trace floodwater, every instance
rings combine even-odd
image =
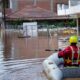
[[[33,80],[31,79],[36,80],[47,80],[47,79],[44,73],[43,72],[42,63],[46,56],[47,58],[50,54],[51,55],[52,52],[46,52],[45,49],[48,49],[48,43],[47,45],[48,38],[47,41],[45,36],[44,40],[41,36],[39,39],[35,38],[19,38],[22,36],[17,32],[9,31],[1,30],[0,33],[0,80]]]
[[[0,33],[0,80],[48,80],[44,73],[43,74],[43,70],[42,63],[44,59],[53,53],[53,51],[45,51],[45,50],[50,48],[49,44],[48,43],[48,39],[45,37],[38,37],[38,39],[36,38],[20,38],[20,33],[10,31],[6,31],[6,32],[3,30],[1,30]],[[53,39],[54,44],[53,42],[53,44],[54,46],[52,47],[56,49],[57,47],[57,46],[56,42],[54,42],[55,41],[57,40]],[[78,79],[64,79],[67,80],[80,80],[80,79],[76,78]]]
[[[42,61],[45,60],[41,58],[39,59],[30,59],[22,60],[8,61],[0,63],[0,70],[1,68],[0,73],[0,80],[47,80],[46,76],[44,75],[42,65]]]

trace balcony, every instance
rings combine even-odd
[[[80,14],[80,5],[76,5],[78,6],[73,6],[67,9],[58,10],[58,14],[59,16],[64,15],[69,15],[76,14]]]
[[[57,9],[57,12],[59,16],[66,15],[71,15],[80,14],[80,3],[77,3],[79,4],[72,6],[73,5],[69,5],[68,9],[65,8],[61,9]]]
[[[69,0],[68,3],[69,3],[69,7],[74,6],[76,6],[80,4],[80,0]]]

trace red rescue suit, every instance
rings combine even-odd
[[[58,55],[59,58],[63,58],[64,60],[64,66],[69,66],[80,65],[80,48],[79,48],[76,46],[68,46],[68,47],[64,49],[64,50],[59,52]]]

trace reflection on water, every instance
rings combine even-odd
[[[14,49],[15,45],[15,40],[13,36],[12,38],[12,34],[10,32],[8,33],[3,32],[5,31],[0,31],[0,80],[47,80],[43,73],[42,63],[44,59],[42,58],[29,59],[25,59],[24,61],[24,59],[22,60],[18,59],[20,60],[12,60],[15,59],[16,56],[14,55],[15,51]],[[14,39],[14,43],[13,41]]]
[[[0,61],[4,60],[3,59],[3,47],[4,47],[2,43],[1,38],[0,39]]]
[[[11,39],[8,38],[8,37],[2,29],[0,32],[0,62],[1,60],[5,60],[9,58],[10,58],[11,45],[11,41],[10,43]]]
[[[3,40],[4,50],[3,48],[4,52],[3,54],[5,62],[7,60],[11,60],[12,59],[12,55],[14,51],[13,50],[14,46],[13,45],[13,38],[15,37],[13,37],[11,32],[5,32],[3,35]]]
[[[3,55],[4,50],[2,49],[4,48],[3,41],[3,30],[2,32],[0,28],[0,61],[3,61],[4,56]]]
[[[38,41],[34,39],[30,40],[32,39],[21,39],[15,38],[15,35],[17,35],[10,32],[8,32],[0,31],[0,80],[48,80],[44,74],[43,72],[42,63],[44,59],[45,58],[35,58],[36,53],[37,53],[38,56],[36,57],[45,57],[50,55],[52,55],[48,53],[50,52],[45,52],[44,49],[48,48],[46,47],[47,45],[47,39],[45,38],[39,38],[39,41]],[[34,58],[34,59],[25,59],[27,58]],[[80,80],[80,79],[74,79],[76,80]],[[39,44],[37,47],[37,43]],[[38,49],[40,50],[36,50],[36,48]],[[66,80],[70,80],[72,79],[68,79]],[[54,47],[56,44],[55,42]],[[14,59],[19,59],[17,60]],[[31,44],[32,42],[32,46]],[[35,44],[35,47],[34,46]],[[34,50],[35,49],[35,52]]]
[[[49,53],[53,53],[51,52],[47,52],[44,50],[48,48],[48,41],[47,37],[43,37],[29,38],[19,38],[17,37],[21,34],[18,32],[8,31],[4,32],[6,31],[2,31],[3,35],[1,39],[2,40],[1,44],[3,47],[3,52],[1,53],[3,57],[4,62],[5,61],[9,60],[22,59],[38,58],[41,58],[46,57],[50,55]]]

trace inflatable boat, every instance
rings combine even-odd
[[[52,80],[63,80],[65,78],[80,78],[80,66],[78,67],[64,67],[63,63],[64,65],[64,61],[63,58],[58,58],[58,53],[53,53],[53,54],[44,60],[42,64],[43,66],[44,71],[49,79]]]

